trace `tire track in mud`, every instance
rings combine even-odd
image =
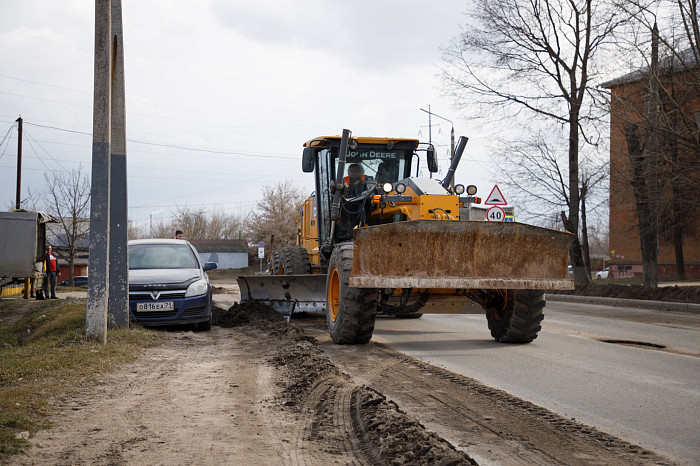
[[[361,424],[353,409],[352,398],[357,389],[352,384],[346,383],[336,391],[334,419],[336,430],[342,434],[346,451],[350,452],[357,458],[357,462],[353,463],[359,466],[370,466],[378,463],[379,458],[371,454],[372,450],[368,444],[366,438],[358,428]],[[373,461],[368,462],[364,459],[366,455]]]
[[[362,382],[398,403],[409,414],[477,460],[505,465],[515,464],[578,465],[603,464],[671,464],[668,460],[640,447],[630,444],[590,427],[561,417],[543,408],[449,371],[411,358],[374,343],[349,351],[332,344],[326,336],[310,328],[319,341],[319,347],[334,363],[357,382]]]
[[[296,438],[297,452],[295,460],[309,464],[320,464],[325,460],[318,456],[319,450],[335,456],[336,461],[357,466],[391,464],[474,464],[466,454],[458,451],[439,437],[426,431],[423,426],[400,410],[381,395],[365,387],[360,387],[321,354],[311,341],[298,343],[292,351],[287,350],[270,358],[270,362],[286,372],[285,385],[278,404],[296,409],[300,417]]]
[[[328,454],[345,456],[346,451],[337,448],[334,441],[332,445],[324,445],[335,439],[328,438],[334,431],[325,428],[327,421],[325,417],[328,411],[328,404],[333,402],[337,389],[337,382],[334,377],[323,377],[314,383],[300,410],[300,415],[295,434],[296,446],[294,454],[295,465],[323,465],[328,463]],[[349,465],[353,458],[351,457],[346,459]],[[323,445],[319,449],[319,444]]]

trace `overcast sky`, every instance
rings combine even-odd
[[[347,127],[357,136],[416,137],[428,141],[428,115],[420,110],[431,105],[434,112],[455,122],[456,134],[471,137],[456,182],[478,185],[481,196],[487,196],[493,185],[483,141],[491,136],[467,124],[440,91],[438,75],[441,51],[459,32],[466,3],[444,0],[357,0],[350,2],[307,0],[238,1],[123,0],[129,218],[142,223],[151,218],[166,220],[178,205],[244,214],[254,207],[262,186],[289,180],[309,193],[313,191],[313,175],[301,172],[302,143],[316,136],[340,134]],[[79,0],[48,0],[22,1],[0,0],[0,142],[0,210],[15,204],[17,131],[11,128],[20,114],[24,121],[22,195],[42,189],[44,172],[78,169],[90,174],[91,153],[94,22],[94,2]],[[433,141],[438,147],[443,175],[448,166],[450,124],[433,118]]]

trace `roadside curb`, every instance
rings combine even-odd
[[[547,301],[562,302],[568,302],[604,305],[622,307],[633,307],[652,310],[658,310],[681,311],[696,314],[700,314],[700,304],[656,301],[633,299],[625,299],[604,297],[584,296],[557,294],[546,294]]]

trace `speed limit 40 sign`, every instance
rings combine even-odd
[[[506,217],[504,209],[498,206],[491,206],[487,211],[486,218],[487,216],[487,221],[497,221],[504,222]]]

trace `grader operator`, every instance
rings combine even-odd
[[[341,136],[319,137],[304,143],[302,171],[315,174],[316,191],[301,205],[297,246],[277,251],[271,257],[270,276],[238,276],[242,300],[262,300],[284,314],[299,312],[324,312],[326,316],[330,335],[337,344],[367,343],[371,338],[377,313],[419,318],[426,303],[447,298],[475,301],[484,308],[492,336],[499,342],[527,343],[536,338],[541,326],[546,290],[574,288],[567,271],[567,254],[573,238],[572,234],[513,222],[466,221],[469,206],[477,202],[475,186],[452,185],[454,174],[468,139],[460,137],[450,169],[442,181],[418,176],[422,155],[430,173],[437,172],[438,166],[434,148],[415,139],[352,137],[348,129]]]

